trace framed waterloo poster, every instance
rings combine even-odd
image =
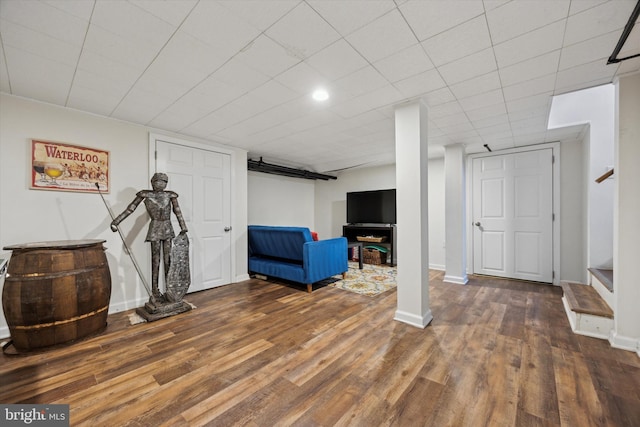
[[[110,188],[109,167],[109,152],[81,146],[41,140],[32,140],[31,153],[30,188],[35,189],[55,190],[85,192],[98,192],[96,185],[98,182],[100,192],[109,192]]]

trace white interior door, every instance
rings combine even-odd
[[[553,165],[552,148],[478,158],[473,159],[473,221],[474,273],[551,283],[553,279]]]
[[[190,256],[191,282],[189,293],[231,283],[231,269],[230,155],[177,144],[156,139],[156,171],[167,173],[169,180],[167,188],[179,194],[178,200],[187,226],[190,243]],[[180,229],[176,221],[173,217],[176,234]]]

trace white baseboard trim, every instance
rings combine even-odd
[[[636,352],[640,358],[640,339],[630,337],[622,336],[618,334],[613,330],[612,330],[609,337],[609,341],[611,346],[615,348]]]
[[[149,296],[143,296],[133,300],[129,300],[115,304],[110,304],[108,312],[110,314],[116,313],[133,309],[144,306],[145,303],[149,300]]]
[[[443,281],[444,282],[457,284],[466,285],[469,281],[467,276],[466,275],[461,277],[457,276],[445,275]]]
[[[414,326],[423,329],[433,320],[433,317],[430,308],[426,313],[421,316],[416,315],[403,311],[397,310],[394,317],[394,320]]]
[[[444,271],[445,271],[445,267],[444,265],[436,264],[429,264],[429,269],[433,270]]]
[[[248,280],[250,280],[250,276],[247,272],[246,274],[239,275],[235,278],[233,283],[236,283]]]
[[[0,339],[6,339],[10,338],[10,332],[8,326],[2,326],[4,327],[0,327]]]

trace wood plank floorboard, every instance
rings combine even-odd
[[[255,279],[188,295],[186,299],[197,307],[192,311],[151,323],[131,325],[127,316],[133,311],[111,314],[106,332],[73,344],[25,354],[0,356],[0,403],[69,403],[72,426],[83,426],[493,426],[640,426],[640,359],[635,353],[611,348],[607,341],[572,334],[562,303],[560,287],[473,275],[466,286],[442,283],[442,272],[430,271],[431,324],[423,330],[393,320],[396,308],[395,289],[371,298],[327,286],[315,288],[314,292],[280,283]]]

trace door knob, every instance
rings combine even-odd
[[[231,231],[232,227],[230,226],[226,226],[225,228],[224,226],[224,231],[227,232]]]
[[[480,227],[481,225],[481,223],[479,222],[475,222],[475,224],[473,225]]]

